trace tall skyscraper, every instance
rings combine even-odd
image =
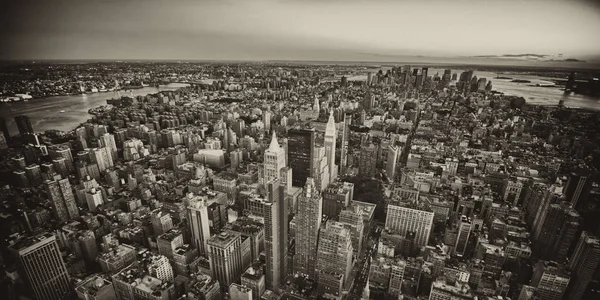
[[[268,110],[263,113],[263,120],[265,131],[269,132],[271,129],[271,111]]]
[[[225,289],[233,282],[239,282],[243,267],[242,265],[241,246],[241,238],[239,233],[231,231],[225,231],[212,237],[207,242],[209,262],[213,277],[219,281],[221,287]]]
[[[301,187],[306,183],[306,179],[312,176],[311,171],[313,152],[315,145],[315,133],[314,129],[293,128],[288,131],[288,156],[289,166],[292,170],[292,186]]]
[[[337,176],[337,167],[335,164],[336,145],[337,133],[333,111],[331,109],[329,118],[326,127],[324,139],[325,154],[327,158],[327,160],[329,171],[329,182],[332,182]]]
[[[398,162],[398,161],[400,154],[400,150],[398,146],[393,145],[389,145],[387,152],[386,173],[389,180],[393,182],[396,177]]]
[[[317,260],[316,268],[319,283],[319,287],[322,293],[326,293],[335,296],[340,296],[344,285],[350,273],[352,266],[352,259],[353,251],[350,230],[342,223],[330,220],[321,228],[318,241]]]
[[[192,197],[189,202],[189,206],[187,207],[188,215],[188,222],[189,222],[192,235],[192,242],[198,251],[200,255],[207,255],[207,241],[210,237],[210,229],[207,204],[205,198],[198,196],[190,196]]]
[[[341,173],[345,173],[347,165],[348,148],[348,144],[350,137],[350,130],[349,126],[351,125],[352,121],[352,115],[350,114],[345,113],[344,116],[344,124],[342,136],[341,152],[340,159],[340,171]]]
[[[432,212],[415,209],[393,205],[388,205],[387,215],[386,219],[385,228],[402,236],[406,236],[410,232],[414,232],[415,236],[414,241],[417,248],[427,245],[432,228],[434,213]]]
[[[588,196],[590,190],[592,185],[591,172],[586,169],[581,169],[570,174],[564,190],[564,193],[566,197],[566,201],[570,202],[574,207],[580,207],[578,204],[580,199]]]
[[[273,131],[272,138],[269,147],[264,154],[264,179],[263,179],[265,183],[270,181],[273,179],[279,179],[281,169],[286,166],[285,157],[285,152],[283,148],[278,143],[275,131]]]
[[[110,149],[106,147],[100,147],[102,148],[98,148],[90,149],[89,152],[90,158],[89,158],[91,162],[97,164],[98,166],[99,171],[102,172],[105,170],[114,166],[112,155]]]
[[[265,187],[267,193],[262,197],[254,194],[249,197],[245,204],[246,208],[250,213],[261,217],[264,221],[264,239],[266,262],[266,276],[265,281],[267,288],[276,292],[288,273],[287,261],[288,243],[288,226],[287,207],[285,199],[285,191],[279,180],[274,179],[268,182]]]
[[[463,215],[459,222],[457,238],[455,248],[455,253],[460,255],[464,255],[468,242],[472,228],[472,223],[470,219]]]
[[[568,290],[567,298],[571,300],[578,300],[582,298],[593,275],[600,263],[600,239],[585,231],[583,231],[569,262],[568,269],[573,273],[573,279]]]
[[[106,147],[111,154],[111,158],[113,161],[118,159],[117,145],[116,143],[114,134],[105,133],[99,137],[99,145],[102,147]]]
[[[369,146],[363,146],[360,153],[359,167],[359,175],[370,178],[375,176],[376,170],[377,147],[372,144],[367,145]]]
[[[329,170],[328,164],[328,160],[326,156],[325,147],[315,147],[313,152],[313,156],[312,161],[313,164],[311,172],[311,176],[314,180],[316,189],[319,193],[328,186],[330,182]]]
[[[24,115],[19,115],[14,118],[20,134],[22,136],[28,134],[33,134],[34,132],[33,128],[32,127],[31,122],[29,117]]]
[[[19,272],[29,286],[34,297],[39,300],[67,300],[72,299],[72,290],[70,286],[68,271],[62,259],[60,250],[55,236],[49,233],[45,233],[34,237],[25,238],[10,246],[10,250],[15,254],[18,265]]]
[[[314,278],[315,274],[318,236],[322,213],[322,198],[320,194],[316,189],[315,184],[313,179],[309,177],[302,192],[297,201],[298,209],[298,213],[295,218],[296,222],[295,241],[296,252],[294,258],[294,271],[308,275]]]
[[[540,225],[540,229],[537,234],[533,236],[533,247],[538,253],[542,259],[561,261],[566,260],[570,246],[574,243],[579,226],[579,214],[566,202],[562,202],[549,205],[543,221]]]
[[[353,200],[354,184],[352,183],[336,181],[327,186],[323,191],[322,196],[323,197],[322,204],[322,214],[327,216],[330,219],[338,220],[338,218],[341,212],[350,205],[350,201]]]
[[[67,178],[63,179],[51,181],[52,180],[46,180],[44,184],[47,193],[52,203],[52,207],[55,215],[59,222],[66,222],[71,219],[75,218],[79,216],[79,211],[69,182]]]

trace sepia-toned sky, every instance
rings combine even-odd
[[[288,59],[307,60],[356,60],[414,55],[443,57],[534,53],[590,60],[600,59],[600,7],[595,0],[366,0],[145,0],[2,0],[0,6],[0,59],[196,59],[200,60],[219,59],[244,60]]]

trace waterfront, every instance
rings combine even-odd
[[[600,98],[576,94],[570,94],[566,95],[560,87],[547,87],[535,86],[536,84],[545,85],[553,85],[552,79],[543,77],[512,72],[507,72],[497,73],[486,71],[479,71],[475,70],[473,74],[479,78],[485,78],[492,81],[493,90],[504,93],[506,95],[522,97],[526,100],[528,104],[539,105],[557,105],[561,99],[564,99],[565,106],[600,111]],[[445,70],[436,68],[430,68],[428,72],[429,77],[437,73],[440,77]],[[355,76],[349,76],[347,80],[366,80],[367,75],[357,75]],[[519,79],[532,81],[529,83],[521,83],[511,82],[515,79]],[[459,70],[453,69],[452,72],[459,74],[465,70]],[[512,79],[499,79],[495,77],[500,76],[510,77]],[[390,68],[381,68],[384,72]]]
[[[145,87],[128,91],[109,92],[63,96],[59,96],[36,99],[25,102],[13,102],[0,105],[0,116],[5,118],[11,135],[19,134],[13,117],[19,115],[25,115],[29,116],[33,127],[36,132],[43,132],[47,130],[54,130],[68,131],[72,130],[80,124],[93,117],[88,113],[89,109],[105,105],[107,99],[116,98],[123,96],[142,96],[155,93],[162,91],[174,90],[188,85],[177,83],[173,83],[156,87]]]

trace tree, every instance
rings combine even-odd
[[[526,104],[526,100],[522,97],[515,97],[510,100],[510,105],[511,109],[522,109],[525,104]]]

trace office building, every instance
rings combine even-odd
[[[150,217],[150,221],[152,225],[153,231],[155,237],[163,234],[173,228],[173,222],[170,214],[159,209],[155,209],[157,210],[152,211]]]
[[[34,131],[29,117],[24,115],[19,115],[14,118],[14,119],[19,131],[19,134],[22,136],[30,134],[34,134]]]
[[[79,216],[79,211],[68,179],[62,179],[58,180],[45,180],[44,186],[52,205],[53,211],[58,221],[62,223],[77,217]]]
[[[48,233],[36,236],[25,238],[8,247],[17,260],[19,274],[23,277],[28,287],[35,299],[42,300],[68,300],[72,299],[72,290],[70,283],[69,274],[61,256],[61,252],[55,236]]]
[[[530,284],[536,288],[536,294],[539,294],[540,299],[549,300],[561,300],[568,286],[571,276],[569,272],[563,268],[564,266],[551,261],[547,261],[539,260],[534,267],[534,273]]]
[[[99,275],[93,275],[79,282],[76,286],[75,291],[79,300],[112,300],[116,299],[116,294],[112,282],[103,277]]]
[[[329,118],[326,126],[324,138],[325,155],[327,159],[327,163],[329,170],[329,182],[332,182],[337,176],[337,167],[335,163],[337,133],[333,110],[331,109]]]
[[[236,283],[232,283],[229,287],[229,299],[234,300],[251,300],[253,299],[252,290],[248,287]]]
[[[210,228],[206,198],[199,196],[191,196],[187,209],[188,215],[188,221],[190,225],[190,230],[192,234],[192,243],[198,251],[200,255],[207,255],[207,241],[210,237]]]
[[[208,256],[213,277],[218,280],[222,288],[228,288],[231,283],[238,282],[242,272],[241,241],[241,237],[239,233],[235,232],[223,232],[208,239],[207,243],[208,249]]]
[[[185,295],[187,298],[182,299],[192,299],[215,300],[221,300],[221,288],[220,283],[216,280],[207,275],[203,274],[199,274],[192,276],[191,280],[185,284]]]
[[[286,166],[285,155],[285,151],[278,143],[275,131],[273,131],[272,138],[270,144],[268,148],[264,154],[264,175],[263,182],[268,182],[274,179],[280,179],[280,170]]]
[[[428,300],[470,300],[474,299],[474,297],[469,286],[464,283],[455,283],[454,285],[448,284],[443,280],[437,280],[432,283],[430,292]]]
[[[345,208],[349,206],[351,200],[353,200],[354,184],[352,183],[336,181],[332,183],[324,190],[322,194],[323,198],[322,203],[322,213],[330,219],[338,220],[339,215]]]
[[[387,151],[386,173],[389,180],[393,182],[395,179],[397,174],[398,160],[400,156],[400,150],[399,146],[389,145]]]
[[[465,253],[469,239],[472,229],[472,223],[470,219],[463,215],[459,221],[458,232],[455,246],[454,250],[457,255],[463,256]]]
[[[177,229],[172,229],[158,236],[157,239],[158,253],[166,257],[171,260],[173,260],[176,249],[184,245],[183,236],[182,232]]]
[[[352,243],[352,247],[354,251],[355,256],[358,257],[362,253],[363,249],[363,243],[366,237],[364,220],[363,219],[363,211],[361,207],[357,205],[353,205],[348,207],[340,212],[339,219],[340,223],[344,224],[346,227],[350,229]]]
[[[581,300],[587,289],[587,287],[591,280],[600,263],[600,239],[597,237],[590,234],[589,232],[583,231],[572,255],[567,268],[571,271],[573,277],[570,283],[569,290],[566,297],[571,300]]]
[[[292,186],[301,187],[306,183],[306,179],[311,176],[311,168],[312,164],[313,150],[315,147],[315,133],[314,129],[293,128],[288,131],[288,154],[287,152],[289,166],[292,170]]]
[[[318,243],[316,271],[318,279],[320,292],[323,294],[329,294],[338,297],[342,295],[342,288],[349,276],[352,266],[353,251],[350,230],[342,223],[329,220],[319,233]]]
[[[265,277],[263,273],[262,268],[263,267],[260,263],[256,263],[248,268],[244,273],[241,278],[241,284],[248,287],[252,290],[252,299],[260,299],[260,297],[265,291]]]
[[[313,179],[309,177],[302,192],[297,201],[298,208],[298,212],[295,218],[296,225],[295,236],[295,241],[294,272],[305,274],[315,279],[316,260],[316,256],[319,228],[321,223],[322,211],[322,198],[320,194],[316,189]]]
[[[367,146],[362,146],[360,153],[360,159],[358,165],[358,172],[360,176],[369,178],[374,177],[376,173],[377,148],[374,144],[370,144]]]
[[[348,156],[348,145],[351,133],[350,130],[349,126],[351,125],[352,121],[352,115],[347,113],[344,113],[344,118],[343,123],[344,123],[342,136],[340,160],[340,171],[343,175],[346,171]]]
[[[432,229],[434,213],[432,212],[393,205],[388,205],[385,228],[390,231],[405,236],[410,232],[414,232],[415,236],[414,240],[415,242],[415,247],[420,248],[427,245],[430,235]]]
[[[330,175],[329,173],[330,169],[329,170],[325,149],[324,147],[315,147],[313,153],[312,163],[313,163],[311,174],[314,181],[316,189],[320,192],[329,185]]]
[[[272,180],[266,183],[265,190],[266,194],[262,197],[256,194],[250,195],[246,202],[246,209],[251,213],[263,219],[265,236],[264,237],[264,248],[266,259],[266,284],[267,288],[273,291],[277,291],[288,273],[287,257],[288,249],[288,230],[287,203],[285,200],[285,192],[278,180]]]
[[[581,207],[578,204],[581,198],[585,199],[588,195],[592,185],[591,171],[587,169],[582,168],[570,174],[564,190],[564,193],[567,201],[571,203],[573,207]]]

